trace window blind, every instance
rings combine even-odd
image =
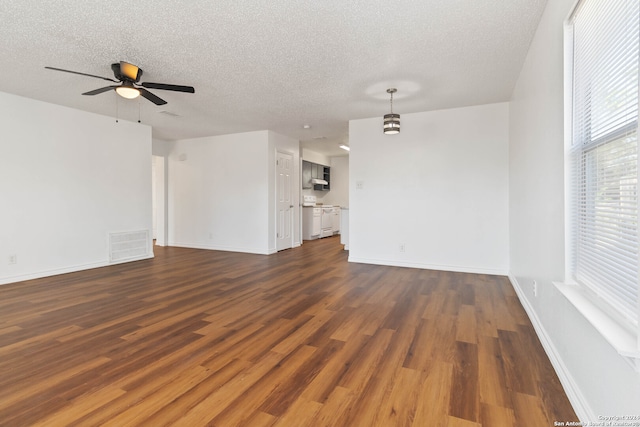
[[[638,325],[640,306],[638,295],[639,234],[638,221],[638,82],[640,3],[636,0],[582,0],[571,19],[573,34],[572,142],[571,146],[573,211],[572,274],[578,283],[589,288],[633,325]]]

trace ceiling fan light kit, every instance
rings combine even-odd
[[[122,97],[128,99],[134,99],[140,96],[140,91],[137,89],[135,87],[123,84],[122,86],[117,86],[115,89],[116,93]]]
[[[400,131],[400,114],[393,114],[393,94],[398,90],[395,88],[390,88],[386,90],[390,95],[390,113],[384,115],[383,124],[383,130],[384,134],[398,134]]]
[[[157,105],[163,105],[168,102],[150,92],[146,88],[156,89],[188,93],[195,93],[194,88],[190,86],[174,85],[170,84],[146,82],[138,83],[144,71],[135,65],[122,61],[121,62],[112,64],[111,66],[114,76],[117,80],[110,78],[53,67],[44,67],[47,69],[92,77],[121,84],[108,86],[90,91],[82,94],[91,96],[106,92],[112,89],[119,95],[127,99],[134,99],[141,96]]]

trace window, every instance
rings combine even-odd
[[[569,150],[571,169],[568,186],[571,199],[569,218],[571,225],[571,256],[569,268],[572,280],[595,296],[593,300],[616,318],[638,337],[640,305],[638,286],[639,242],[638,211],[638,83],[640,2],[636,0],[581,0],[569,21],[568,31],[571,42],[571,142]]]

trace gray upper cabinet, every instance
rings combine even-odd
[[[302,189],[312,189],[320,191],[326,191],[330,189],[330,167],[306,161],[303,160],[302,169]],[[327,184],[315,184],[311,181],[314,179],[321,179],[327,182]]]
[[[305,189],[309,189],[313,188],[313,186],[311,182],[312,176],[312,163],[307,161],[303,161],[302,166],[302,188]]]

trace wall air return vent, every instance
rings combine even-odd
[[[149,230],[140,230],[140,231],[109,233],[109,263],[117,263],[139,259],[143,259],[149,257]]]

